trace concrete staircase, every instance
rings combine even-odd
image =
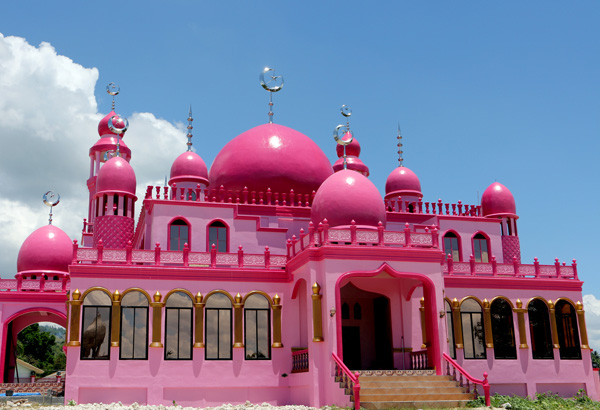
[[[360,371],[359,382],[361,387],[360,392],[360,404],[363,409],[379,409],[402,408],[415,409],[438,408],[448,408],[465,407],[467,402],[473,399],[473,393],[467,393],[465,388],[459,386],[458,382],[454,381],[451,376],[437,376],[433,370],[424,370],[420,371]]]

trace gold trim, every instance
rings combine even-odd
[[[423,296],[420,300],[420,308],[419,306],[421,323],[422,343],[421,348],[423,349],[427,347],[428,346],[427,333],[426,327],[425,306],[425,300]]]
[[[322,295],[319,293],[321,288],[316,281],[312,287],[313,294],[311,295],[312,301],[313,325],[313,342],[323,342],[324,340],[322,332]]]
[[[205,346],[203,341],[204,333],[204,309],[205,303],[201,300],[203,300],[202,293],[198,292],[195,297],[195,302],[193,303],[195,312],[195,333],[194,331],[195,342],[193,346],[195,348],[204,348]]]
[[[510,306],[512,310],[516,306],[513,304],[511,300],[504,296],[495,296],[489,301],[490,307],[496,300],[501,299],[505,300]]]
[[[455,348],[460,349],[464,348],[463,342],[462,325],[459,301],[455,297],[452,301],[451,305],[453,317],[454,334],[455,342]]]
[[[114,290],[116,291],[112,295],[112,314],[111,337],[111,347],[119,347],[119,337],[120,321],[121,317],[120,313],[121,299],[121,295],[118,290]]]
[[[549,313],[551,324],[552,337],[553,347],[555,349],[559,349],[560,347],[558,337],[556,318],[555,309],[555,304],[551,301],[553,300],[548,300]]]
[[[234,341],[233,348],[244,348],[243,337],[243,306],[241,294],[238,292],[234,299]]]
[[[80,346],[79,336],[79,332],[81,311],[81,306],[83,302],[80,298],[81,295],[78,288],[72,295],[73,299],[70,303],[70,309],[71,311],[69,329],[70,327],[70,334],[69,339],[68,346]]]
[[[483,305],[483,316],[485,333],[486,345],[487,348],[493,348],[494,346],[493,341],[493,337],[491,323],[491,308],[490,304],[486,298],[484,298]]]
[[[153,310],[152,321],[152,341],[149,347],[156,348],[163,348],[162,339],[162,312],[165,302],[160,302],[162,296],[158,290],[153,296],[154,302],[149,303]]]
[[[103,287],[101,287],[95,286],[97,287],[93,287],[89,288],[82,294],[81,299],[83,302],[85,299],[85,298],[90,292],[98,290],[103,292],[106,293],[110,300],[112,300],[112,293],[107,289]]]
[[[122,301],[126,294],[137,291],[145,295],[148,301],[148,303],[149,305],[152,301],[152,297],[144,290],[140,288],[134,287],[133,288],[129,288],[122,293],[121,297],[121,301]]]
[[[233,297],[227,291],[219,289],[209,291],[203,299],[206,304],[208,300],[213,294],[219,293],[223,294],[228,297],[232,305],[232,307],[235,303],[235,301]]]
[[[259,294],[263,296],[268,300],[269,304],[269,305],[273,305],[274,303],[273,299],[269,296],[266,292],[258,290],[254,290],[249,292],[243,297],[242,303],[245,304],[245,303],[248,298],[249,297],[254,294]]]
[[[273,303],[271,306],[273,314],[273,319],[272,317],[273,325],[273,339],[272,348],[283,348],[282,339],[281,333],[282,333],[281,319],[282,317],[282,311],[281,298],[276,293],[273,299]]]
[[[586,325],[585,316],[585,311],[583,310],[583,306],[581,302],[577,300],[576,307],[576,311],[578,319],[579,328],[581,343],[581,349],[589,349],[589,345]]]
[[[180,292],[184,293],[189,296],[191,301],[193,301],[195,298],[193,294],[189,291],[185,289],[181,288],[177,288],[170,290],[165,296],[164,300],[166,304],[168,299],[173,293]]]
[[[525,319],[524,315],[527,310],[522,308],[523,304],[521,300],[517,298],[516,305],[517,307],[512,309],[517,314],[519,333],[519,342],[520,340],[519,349],[528,349],[527,339],[526,334]]]

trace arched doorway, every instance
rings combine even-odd
[[[2,355],[1,359],[3,368],[2,377],[4,383],[11,383],[15,381],[15,369],[17,365],[17,338],[19,333],[26,328],[35,323],[48,322],[53,323],[66,329],[66,314],[52,309],[44,308],[31,308],[19,312],[8,318],[3,324],[2,351]]]
[[[437,311],[437,303],[435,285],[430,276],[409,272],[398,272],[384,262],[377,270],[348,272],[340,276],[336,282],[336,302],[337,354],[351,370],[378,370],[411,369],[410,352],[425,350],[427,358],[428,368],[436,368],[436,373],[441,374],[441,357]],[[426,303],[421,307],[420,301],[422,297]],[[359,312],[360,319],[356,319],[356,312]]]

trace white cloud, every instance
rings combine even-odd
[[[583,295],[583,303],[585,312],[586,326],[588,332],[589,346],[595,350],[600,350],[600,300],[591,294]]]
[[[0,257],[0,275],[11,278],[16,272],[16,257],[21,244],[30,232],[47,223],[49,209],[42,203],[41,196],[50,188],[60,193],[62,202],[54,209],[54,224],[61,228],[73,239],[80,239],[83,218],[87,217],[88,195],[86,181],[89,176],[89,149],[98,138],[97,127],[99,121],[111,108],[101,107],[103,113],[98,112],[94,89],[99,77],[98,69],[84,67],[67,57],[58,55],[50,43],[43,43],[36,47],[29,44],[23,38],[0,35],[0,144],[0,179],[2,183],[2,198],[0,202],[0,235],[3,251]],[[130,119],[130,127],[125,139],[132,152],[132,165],[136,173],[138,184],[138,205],[143,200],[146,184],[163,182],[172,162],[185,148],[185,133],[183,124],[174,125],[149,113],[133,113]]]

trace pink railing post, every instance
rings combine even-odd
[[[439,231],[436,225],[434,224],[431,229],[432,241],[432,243],[433,247],[439,249],[439,234],[438,236]]]
[[[201,190],[202,192],[201,185],[199,184],[197,184],[195,192],[196,192],[196,202],[199,202],[201,197]]]
[[[515,277],[516,277],[520,276],[519,271],[520,273],[520,264],[518,261],[516,256],[513,256],[513,264],[515,273]]]
[[[534,265],[535,277],[538,278],[539,278],[540,274],[540,265],[537,257],[534,257]]]
[[[488,373],[484,371],[483,376],[484,377],[482,386],[483,386],[485,401],[487,407],[490,407],[491,405],[490,391],[490,387],[487,377],[488,379]]]
[[[102,264],[103,262],[103,241],[104,240],[100,239],[97,244],[97,262],[98,264]]]
[[[309,246],[312,247],[315,245],[315,241],[314,237],[315,229],[313,222],[309,222],[309,227],[308,231],[309,237]]]
[[[384,229],[383,225],[381,221],[379,221],[378,224],[377,228],[378,230],[378,244],[379,246],[383,246],[384,244]]]
[[[238,250],[238,267],[241,268],[244,266],[243,259],[243,254],[244,254],[242,245],[239,245]]]
[[[555,258],[555,265],[556,273],[556,277],[559,278],[561,277],[561,272],[559,260],[558,258]]]
[[[290,238],[288,238],[287,241],[286,245],[287,247],[287,258],[288,260],[291,259],[292,255],[292,242]]]
[[[351,243],[352,245],[356,245],[356,231],[357,229],[355,220],[353,220],[352,219],[350,228],[351,238]]]
[[[155,188],[156,192],[156,198],[154,199],[160,199],[160,186],[156,186]]]
[[[292,242],[291,240],[292,246],[292,255],[295,256],[296,256],[296,248],[295,246],[298,241],[298,240],[294,234],[292,237]]]
[[[448,273],[449,275],[453,275],[453,259],[451,254],[448,254],[446,258],[447,259]]]
[[[577,266],[576,259],[573,259],[572,262],[573,271],[574,275],[574,279],[577,280],[578,280]]]
[[[77,251],[78,253],[78,242],[77,240],[73,240],[73,255],[72,264],[76,264],[78,260]]]
[[[291,189],[289,195],[290,206],[296,206],[295,197],[295,193],[293,189]]]
[[[470,273],[471,275],[475,275],[475,259],[473,255],[471,253],[470,257],[470,261],[469,259],[470,265]]]
[[[126,245],[126,263],[127,265],[131,265],[132,263],[132,250],[133,246],[131,241],[129,240]]]
[[[169,186],[165,186],[163,190],[164,196],[163,194],[163,199],[166,200],[168,199],[168,196]]]
[[[161,254],[160,243],[158,242],[156,242],[155,247],[155,265],[158,266],[160,265]]]
[[[184,243],[183,252],[183,265],[184,267],[188,267],[189,265],[189,255],[190,249],[188,243]]]
[[[304,230],[302,227],[300,230],[300,249],[303,250],[305,249],[305,247],[303,239],[306,235]]]
[[[326,245],[329,245],[329,238],[328,234],[329,228],[328,220],[325,218],[322,223],[322,243]]]
[[[492,255],[491,258],[492,270],[492,274],[493,276],[497,276],[497,261],[494,255]]]
[[[409,247],[411,243],[410,227],[408,222],[406,223],[405,224],[404,232],[405,236],[405,247]]]
[[[152,186],[148,186],[145,194],[145,199],[151,199],[152,193]]]
[[[354,391],[354,398],[355,410],[360,410],[360,392],[359,373],[355,371],[354,375],[356,379],[353,389]]]
[[[214,243],[211,245],[210,254],[210,264],[212,268],[216,267],[216,255],[217,251],[216,246]]]
[[[177,194],[178,190],[177,185],[176,183],[173,183],[171,189],[171,197],[173,200],[177,200]]]
[[[271,264],[270,261],[270,253],[269,246],[265,246],[264,258],[265,262],[265,268],[268,269],[269,269]]]

